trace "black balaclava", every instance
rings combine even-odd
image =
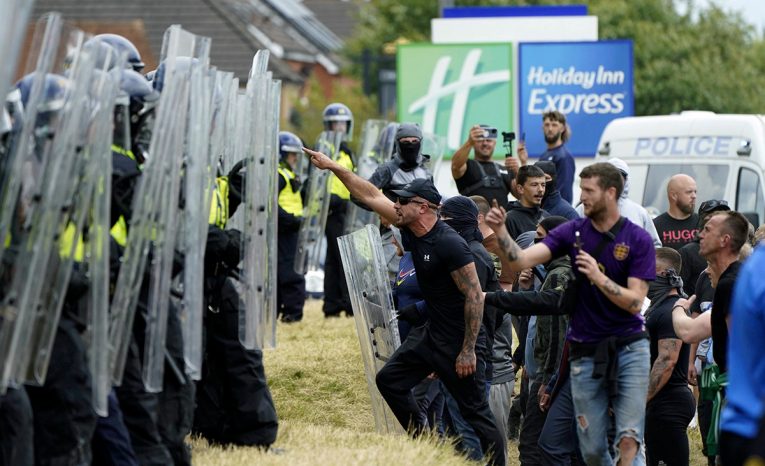
[[[455,196],[444,202],[441,207],[441,215],[450,219],[443,221],[456,231],[467,241],[475,240],[479,242],[483,242],[483,236],[478,227],[478,222],[477,218],[479,213],[477,206],[472,200],[464,196]]]
[[[418,124],[411,123],[401,123],[396,131],[395,140],[395,148],[405,167],[412,168],[417,166],[421,148],[422,132]],[[419,142],[409,143],[403,143],[398,140],[409,137],[415,137],[419,139]]]
[[[534,165],[538,167],[546,174],[551,176],[553,178],[549,181],[546,181],[545,190],[542,202],[544,204],[549,196],[553,193],[557,191],[556,181],[557,177],[557,171],[554,162],[550,161],[537,161]]]
[[[649,283],[649,288],[647,296],[652,302],[652,307],[660,301],[664,297],[674,289],[678,291],[682,295],[683,284],[682,279],[675,271],[676,270],[669,268],[664,275],[657,275],[655,279]]]

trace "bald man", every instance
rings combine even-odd
[[[663,246],[677,250],[694,239],[698,231],[698,216],[695,212],[695,203],[697,195],[697,188],[695,180],[690,176],[683,174],[678,174],[671,177],[667,185],[668,211],[656,217],[653,221]]]

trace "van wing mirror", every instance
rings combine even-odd
[[[753,225],[757,228],[760,225],[759,214],[755,212],[742,212],[742,215]]]

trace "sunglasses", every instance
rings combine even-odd
[[[426,201],[421,201],[415,200],[412,198],[398,197],[396,201],[400,204],[398,205],[404,206],[410,203],[414,203],[427,206],[430,208],[438,208],[433,206],[428,202]]]

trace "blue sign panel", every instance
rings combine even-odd
[[[467,7],[456,7],[444,8],[442,12],[442,18],[466,18],[489,17],[518,17],[541,16],[587,16],[587,6],[583,4],[581,5],[555,5],[533,6],[489,6]]]
[[[606,125],[615,118],[634,116],[633,69],[633,43],[628,40],[614,41],[558,43],[520,43],[519,48],[519,64],[518,68],[520,129],[521,134],[525,133],[527,150],[531,156],[539,156],[547,149],[542,130],[542,116],[545,111],[557,110],[565,114],[571,131],[571,136],[565,147],[575,156],[595,156],[599,138]]]

